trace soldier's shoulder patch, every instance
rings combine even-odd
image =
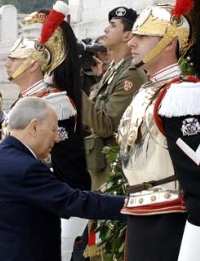
[[[128,80],[125,80],[124,83],[124,90],[127,91],[131,90],[133,87],[133,82]]]

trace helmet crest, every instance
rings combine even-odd
[[[25,18],[26,24],[41,23],[42,25],[40,36],[40,38],[38,39],[32,37],[22,38],[16,41],[18,44],[15,43],[8,57],[26,59],[25,63],[22,63],[10,78],[10,80],[16,77],[22,73],[33,63],[38,60],[40,63],[42,72],[50,75],[53,70],[63,62],[67,55],[67,47],[65,46],[65,42],[62,30],[60,27],[61,24],[65,19],[69,13],[69,8],[67,4],[62,1],[58,0],[54,5],[52,9],[48,13],[40,12],[35,12],[29,15]]]

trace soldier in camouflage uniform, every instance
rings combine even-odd
[[[131,101],[134,94],[138,89],[146,80],[146,75],[142,70],[140,71],[131,65],[131,53],[127,43],[132,38],[131,31],[132,27],[137,16],[137,14],[134,10],[123,7],[117,7],[109,12],[108,18],[109,22],[109,26],[105,28],[104,42],[104,46],[110,49],[113,61],[98,84],[98,88],[94,96],[91,101],[83,91],[82,94],[82,115],[83,123],[91,129],[92,136],[86,138],[86,153],[88,158],[88,162],[91,160],[92,155],[90,153],[90,149],[92,152],[92,144],[95,144],[95,140],[92,142],[93,137],[97,137],[102,139],[102,145],[111,145],[115,144],[114,132],[117,130],[120,119],[124,111]],[[88,167],[92,178],[92,189],[95,190],[107,179],[107,171],[106,164],[99,164],[101,155],[99,154],[96,161],[92,161],[92,166],[88,163]]]

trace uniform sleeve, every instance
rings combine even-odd
[[[63,218],[68,218],[72,216],[90,219],[123,219],[123,215],[120,214],[120,211],[123,205],[124,201],[124,196],[116,196],[104,195],[92,192],[87,192],[76,189],[74,190],[64,183],[57,180],[54,176],[50,171],[48,167],[42,163],[33,163],[29,168],[24,174],[22,185],[22,192],[20,196],[22,201],[25,201],[26,204],[31,205],[35,207],[45,209]]]
[[[175,172],[177,176],[184,193],[184,198],[186,206],[188,213],[188,220],[193,224],[200,226],[200,169],[199,165],[200,157],[200,131],[193,134],[188,134],[191,132],[196,128],[200,121],[200,117],[198,116],[184,115],[186,116],[168,118],[162,117],[164,129],[167,134],[167,139],[169,152],[171,157]]]
[[[94,102],[88,99],[87,95],[83,91],[82,96],[82,117],[84,124],[91,128],[96,133],[105,138],[111,136],[113,132],[117,130],[119,122],[125,110],[130,103],[134,94],[145,81],[146,80],[144,72],[139,71],[134,69],[135,70],[126,69],[119,77],[117,82],[115,83],[114,90],[105,100],[101,100]],[[129,84],[133,84],[129,90]],[[106,87],[109,88],[109,85]]]
[[[159,113],[161,115],[164,129],[166,133],[168,146],[174,169],[183,190],[186,207],[188,212],[188,216],[182,240],[178,261],[186,261],[190,260],[197,261],[199,260],[199,246],[200,230],[200,153],[200,83],[182,83],[180,84],[175,84],[170,88],[161,104],[161,107]]]

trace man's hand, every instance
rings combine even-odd
[[[92,66],[92,70],[94,75],[97,76],[97,77],[102,75],[103,73],[103,62],[99,59],[97,57],[93,56],[93,58],[95,62],[95,66]]]

